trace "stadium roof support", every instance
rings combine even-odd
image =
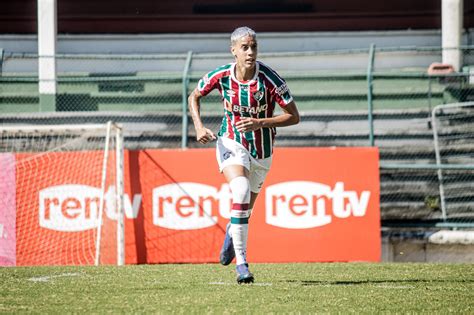
[[[443,64],[448,64],[452,65],[455,71],[459,71],[462,65],[462,53],[459,48],[461,45],[461,40],[463,25],[463,0],[442,0],[442,35],[443,57],[442,55]]]
[[[40,106],[40,111],[55,111],[56,107],[57,75],[56,72],[56,59],[57,27],[57,9],[56,0],[38,0],[38,53],[38,63]]]

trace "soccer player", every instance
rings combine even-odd
[[[249,270],[246,255],[249,219],[256,199],[271,165],[274,140],[276,134],[275,127],[289,126],[299,123],[299,113],[285,81],[270,67],[257,60],[257,37],[255,32],[247,27],[238,27],[231,35],[231,45],[230,50],[236,61],[211,71],[203,77],[188,98],[189,106],[196,132],[197,141],[204,144],[217,139],[217,159],[219,167],[230,187],[233,199],[230,222],[227,226],[225,238],[220,255],[220,264],[229,265],[235,257],[238,284],[254,282],[254,276]],[[200,98],[209,93],[216,88],[222,96],[224,115],[218,135],[203,125],[200,115]],[[276,103],[282,108],[282,115],[273,116]]]

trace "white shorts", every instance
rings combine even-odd
[[[261,159],[257,159],[251,156],[249,152],[239,143],[231,139],[223,137],[219,137],[217,140],[217,144],[216,155],[219,166],[219,170],[221,173],[226,166],[233,165],[243,165],[249,172],[250,190],[255,193],[259,193],[271,165],[272,161],[272,157]]]

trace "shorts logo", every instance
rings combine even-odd
[[[262,91],[257,91],[253,93],[253,96],[256,101],[259,101],[263,98],[264,94]]]
[[[227,151],[223,153],[223,160],[227,160],[232,154],[232,152],[231,151]]]

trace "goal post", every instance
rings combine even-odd
[[[0,126],[0,208],[5,209],[0,217],[0,225],[3,221],[8,222],[8,232],[10,244],[14,243],[15,252],[11,254],[16,265],[85,265],[114,264],[121,265],[125,264],[124,241],[124,213],[123,206],[124,184],[124,151],[122,126],[109,121],[107,124],[20,126]]]

